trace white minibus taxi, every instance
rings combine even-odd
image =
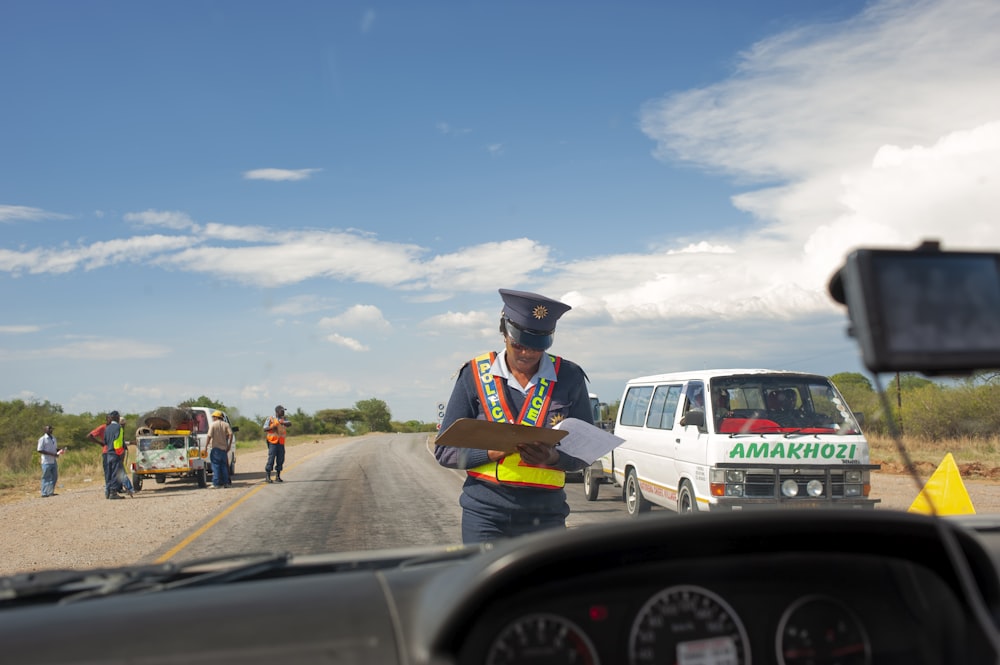
[[[638,516],[654,504],[681,512],[751,509],[781,507],[834,507],[873,508],[878,501],[870,498],[870,472],[880,466],[870,464],[868,445],[852,412],[831,381],[821,375],[758,369],[720,369],[652,375],[630,380],[625,387],[614,431],[624,442],[584,472],[587,499],[596,500],[601,482],[621,487],[629,515]]]

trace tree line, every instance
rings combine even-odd
[[[1000,373],[983,372],[959,381],[944,382],[931,380],[916,374],[897,374],[878,390],[871,379],[860,373],[839,373],[830,377],[854,413],[860,417],[864,432],[875,435],[890,435],[890,422],[907,436],[932,441],[969,438],[987,440],[995,438],[1000,429]],[[61,405],[43,401],[0,401],[0,465],[11,472],[30,469],[37,441],[45,424],[53,425],[60,444],[81,450],[95,445],[86,438],[89,432],[104,421],[104,413],[66,414]],[[356,402],[353,407],[322,409],[311,414],[298,410],[288,414],[293,423],[291,434],[356,436],[372,432],[434,432],[437,424],[417,421],[398,422],[391,419],[391,411],[383,400],[372,398]],[[237,408],[203,395],[182,402],[177,406],[204,406],[225,411],[234,425],[239,427],[239,441],[263,441],[262,416],[248,419]],[[602,407],[604,418],[614,422],[620,404],[616,401]],[[131,426],[137,425],[140,414],[124,414]],[[888,402],[888,413],[882,406]]]
[[[48,401],[28,401],[18,400],[0,401],[0,461],[6,471],[24,471],[31,468],[38,440],[45,425],[52,425],[60,446],[68,446],[74,450],[97,448],[87,437],[88,433],[105,421],[105,414],[85,412],[78,414],[66,414],[62,406]],[[392,422],[389,406],[380,399],[372,398],[359,401],[349,408],[323,409],[311,414],[303,412],[301,408],[285,414],[293,423],[289,435],[344,436],[357,436],[372,432],[434,432],[437,424],[416,421]],[[246,417],[235,407],[204,395],[186,400],[177,405],[182,407],[202,406],[225,411],[234,426],[239,427],[238,441],[260,441],[265,438],[262,426],[266,416]],[[142,414],[121,414],[127,421],[126,432],[134,432]]]

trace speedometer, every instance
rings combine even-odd
[[[736,613],[720,596],[702,587],[687,585],[679,585],[662,590],[647,601],[633,621],[629,642],[629,658],[632,665],[652,663],[675,663],[679,665],[749,665],[751,661],[748,639],[744,625]]]
[[[785,612],[780,621],[776,638],[777,655],[781,665],[868,665],[871,661],[871,646],[864,626],[855,614],[841,602],[825,596],[807,596],[793,603]]]
[[[583,631],[571,621],[557,615],[539,613],[522,617],[507,625],[495,639],[490,647],[486,660],[487,665],[524,664],[537,663],[541,664],[598,665],[598,660],[594,647]]]

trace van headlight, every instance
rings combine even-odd
[[[863,476],[863,472],[860,470],[847,470],[845,474],[845,483],[858,484],[862,483]]]
[[[710,491],[712,496],[721,497],[743,497],[745,493],[745,482],[746,474],[745,470],[737,469],[726,469],[714,468],[709,470],[710,480]]]
[[[808,482],[806,487],[808,495],[814,498],[817,498],[823,495],[824,490],[823,483],[817,479],[813,479]]]
[[[784,496],[790,498],[797,496],[798,492],[798,483],[793,479],[786,479],[781,485],[781,491]]]

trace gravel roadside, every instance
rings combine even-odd
[[[96,479],[85,488],[57,489],[57,495],[42,500],[35,489],[19,498],[0,505],[0,524],[4,533],[0,543],[0,575],[60,568],[76,569],[124,565],[152,561],[152,555],[209,520],[213,516],[263,483],[266,449],[239,453],[233,487],[225,490],[200,489],[192,482],[173,480],[161,485],[148,480],[134,498],[115,501],[104,500],[101,479]],[[906,510],[918,494],[913,479],[901,475],[879,474],[873,480],[873,496],[882,500],[878,508]],[[978,513],[1000,513],[1000,483],[986,480],[962,480]],[[285,470],[292,471],[296,463],[330,446],[336,446],[350,439],[335,438],[287,446]]]
[[[0,575],[60,568],[73,569],[126,565],[150,561],[147,557],[206,521],[230,504],[263,483],[267,450],[256,450],[248,452],[240,451],[237,458],[237,472],[230,489],[199,489],[193,481],[169,480],[162,485],[146,479],[141,492],[119,501],[108,501],[103,496],[103,478],[95,478],[83,488],[57,488],[55,497],[41,498],[36,488],[24,497],[0,505],[0,520],[3,536],[0,540]],[[337,445],[347,439],[334,438],[287,446],[285,468],[290,471],[297,462],[329,446]]]

